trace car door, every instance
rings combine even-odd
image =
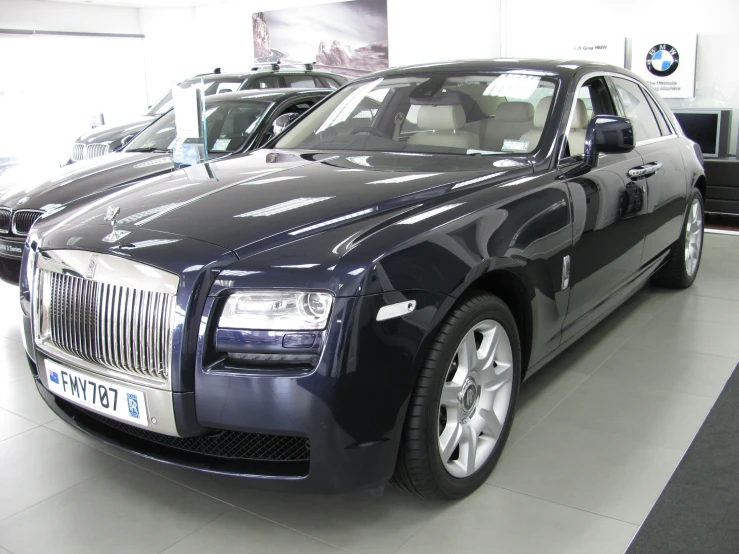
[[[643,160],[641,165],[631,169],[633,177],[642,182],[645,193],[645,241],[641,262],[642,266],[648,264],[673,244],[679,236],[685,208],[687,189],[684,171],[684,166],[678,143],[678,138],[662,113],[659,104],[641,84],[624,76],[613,75],[612,81],[617,92],[625,116],[632,120],[635,134],[636,147]]]
[[[624,154],[603,154],[599,156],[597,167],[584,174],[566,179],[573,207],[573,246],[569,270],[570,297],[562,334],[563,342],[576,336],[607,312],[618,302],[618,292],[625,288],[639,271],[644,241],[643,208],[643,190],[627,176],[630,169],[642,165],[643,161],[639,153],[635,150]],[[575,96],[567,135],[569,151],[564,152],[559,167],[564,177],[582,162],[581,154],[584,148],[585,129],[593,116],[618,115],[617,107],[604,75],[585,77]]]

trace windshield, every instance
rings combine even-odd
[[[196,84],[202,88],[205,96],[227,92],[235,92],[240,88],[244,80],[240,78],[223,76],[225,77],[207,77],[188,79],[181,84]],[[173,107],[171,90],[149,108],[145,115],[148,116],[159,116],[169,111]]]
[[[283,136],[276,144],[277,149],[309,149],[395,151],[458,154],[498,154],[529,153],[536,149],[543,129],[547,123],[557,81],[533,73],[508,72],[495,74],[475,75],[443,74],[384,77],[350,84],[332,96]]]
[[[252,134],[270,105],[268,102],[245,100],[212,103],[206,101],[205,112],[209,152],[218,153],[231,153],[241,151],[247,144]],[[176,134],[174,111],[170,111],[143,131],[129,143],[125,150],[129,152],[171,152],[173,147]]]

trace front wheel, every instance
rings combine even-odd
[[[692,285],[697,275],[702,255],[704,224],[703,199],[700,192],[695,188],[689,198],[688,208],[685,215],[680,237],[673,246],[668,263],[655,275],[655,282],[660,285],[672,288],[687,288]]]
[[[393,483],[406,491],[429,498],[454,499],[468,495],[484,483],[496,464],[510,431],[521,379],[521,359],[519,337],[515,321],[506,304],[498,297],[486,292],[477,292],[462,299],[442,324],[425,359],[409,404]]]

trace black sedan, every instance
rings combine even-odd
[[[309,65],[297,67],[283,66],[276,64],[267,64],[261,67],[257,66],[247,72],[233,73],[223,73],[219,71],[208,74],[199,75],[183,81],[180,85],[197,85],[202,87],[204,96],[228,93],[243,90],[258,90],[284,88],[302,89],[311,88],[337,89],[346,82],[346,78],[340,75],[315,70]],[[173,108],[172,92],[169,91],[149,108],[141,118],[122,125],[111,125],[99,127],[79,137],[74,143],[69,163],[100,157],[120,150],[137,134],[147,127],[157,118]]]
[[[646,83],[627,70],[588,62],[511,61],[434,63],[372,74],[337,91],[264,149],[239,158],[188,168],[72,207],[38,223],[25,246],[21,286],[25,342],[40,394],[61,418],[107,442],[142,455],[211,472],[235,474],[258,486],[335,491],[383,485],[390,479],[405,490],[427,497],[451,499],[466,495],[485,482],[498,459],[511,429],[520,384],[651,279],[669,287],[686,288],[695,280],[701,260],[704,176],[696,145],[684,137],[668,107]]]
[[[127,145],[124,151],[100,158],[61,168],[53,178],[39,183],[26,183],[0,195],[0,279],[17,285],[23,243],[32,224],[45,213],[59,210],[70,201],[86,197],[145,178],[160,176],[174,170],[171,153],[176,133],[174,111],[169,111]],[[299,116],[331,92],[321,89],[274,89],[265,91],[247,91],[220,94],[206,99],[205,105],[208,134],[209,159],[215,159],[245,152],[259,147],[272,137],[275,120],[282,115]]]

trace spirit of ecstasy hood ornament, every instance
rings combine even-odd
[[[116,228],[117,224],[117,218],[120,212],[120,207],[112,206],[108,206],[104,220],[110,222],[112,227],[112,232],[101,239],[105,242],[113,243],[116,242],[130,233],[130,231],[119,230]]]

